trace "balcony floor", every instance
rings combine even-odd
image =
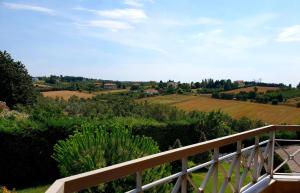
[[[273,181],[269,186],[264,189],[261,193],[299,193],[300,191],[300,181]]]

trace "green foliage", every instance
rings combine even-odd
[[[5,51],[0,51],[0,72],[1,76],[0,81],[0,101],[6,102],[9,107],[11,107],[19,103],[24,104],[32,104],[35,100],[35,95],[33,87],[32,80],[27,71],[25,67],[22,63],[18,61],[14,61],[10,55],[10,54]]]
[[[277,99],[273,99],[272,101],[272,105],[278,105],[278,100]]]
[[[278,167],[278,166],[284,162],[284,160],[276,153],[274,153],[274,168]],[[282,173],[290,173],[291,171],[288,165],[287,164],[286,162],[277,172]]]
[[[67,176],[92,170],[119,163],[141,157],[159,152],[159,149],[156,143],[150,138],[137,136],[133,136],[129,130],[124,128],[112,128],[108,131],[101,127],[96,127],[90,124],[84,126],[82,131],[76,133],[68,139],[64,141],[59,141],[54,147],[54,152],[53,157],[58,163],[60,171],[63,176]],[[135,182],[134,177],[128,177],[124,179],[117,180],[107,184],[98,186],[97,188],[91,189],[95,192],[123,192],[133,187]],[[163,165],[153,169],[147,170],[143,173],[143,178],[145,183],[148,183],[154,180],[170,174],[170,167]],[[162,186],[154,192],[164,192],[168,190],[168,186]]]
[[[41,183],[50,183],[59,177],[58,174],[57,163],[50,157],[53,153],[53,145],[59,140],[65,139],[75,131],[79,132],[84,128],[88,127],[95,128],[120,129],[131,130],[133,135],[144,136],[150,137],[155,140],[161,151],[168,150],[178,138],[183,146],[254,128],[261,125],[261,122],[253,121],[246,118],[240,120],[236,120],[219,111],[210,113],[198,112],[185,112],[176,108],[165,105],[145,103],[137,103],[132,96],[125,94],[120,94],[116,95],[100,95],[91,99],[81,99],[74,97],[68,101],[39,97],[36,103],[31,106],[17,106],[17,110],[28,116],[19,120],[18,116],[5,116],[0,119],[0,152],[6,156],[0,156],[0,171],[9,174],[4,177],[1,176],[0,183],[8,186],[18,188],[28,185],[38,185]],[[197,157],[194,161],[207,161],[207,155]],[[18,171],[23,171],[21,175]]]

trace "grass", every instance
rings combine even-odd
[[[300,124],[300,108],[291,107],[289,106],[279,105],[263,104],[251,102],[238,101],[234,100],[223,100],[211,98],[209,95],[179,95],[175,94],[173,95],[169,95],[152,97],[140,100],[146,100],[150,102],[157,103],[166,104],[177,107],[184,110],[188,111],[197,110],[205,112],[209,112],[215,110],[221,110],[235,118],[240,118],[244,116],[248,117],[252,119],[261,120],[269,124],[278,124],[282,123],[293,124]]]
[[[85,98],[83,99],[91,98],[96,95],[99,94],[104,94],[115,93],[126,92],[129,90],[125,89],[118,89],[116,90],[107,90],[94,92],[90,93],[86,92],[72,91],[65,90],[57,91],[52,91],[42,92],[42,95],[46,97],[57,98],[55,97],[62,98],[65,100],[67,100],[72,96],[76,96],[80,98]]]
[[[49,187],[49,185],[46,185],[42,186],[35,187],[19,190],[15,191],[18,193],[41,193],[46,191]],[[195,183],[198,186],[196,187],[200,187],[200,186],[205,177],[207,172],[196,172],[192,174],[192,178]],[[218,179],[218,188],[220,189],[225,179],[223,174],[219,166]],[[211,177],[207,185],[206,184],[205,192],[212,192],[212,188],[213,184],[212,181],[212,177]],[[230,164],[226,162],[222,162],[222,165],[226,171],[227,173],[230,167]],[[248,174],[243,185],[245,185],[251,181],[249,174]],[[234,170],[231,178],[233,182],[232,182],[234,185],[235,174],[235,170]],[[227,193],[231,193],[231,190],[228,184],[228,186],[225,192]],[[242,171],[241,169],[241,173],[242,175]]]
[[[249,87],[236,89],[228,91],[223,92],[226,93],[230,93],[237,94],[241,92],[242,91],[247,92],[254,91],[254,87],[255,89],[254,85],[253,87]],[[259,89],[256,91],[259,93],[266,93],[268,91],[280,90],[279,89],[278,87],[268,87],[258,86],[255,88]]]
[[[18,190],[15,192],[20,193],[40,193],[44,192],[48,189],[49,185],[43,185],[45,186],[41,186],[30,188],[25,189],[21,190]]]
[[[206,174],[206,172],[197,172],[199,173],[194,173],[192,174],[192,178],[198,188],[201,184],[205,178]],[[225,180],[225,178],[222,171],[221,170],[219,166],[218,177],[218,192],[221,188],[221,187]],[[204,192],[212,192],[213,185],[212,176],[211,176],[204,190]],[[243,187],[251,181],[250,173],[248,173],[243,184]],[[223,162],[222,165],[226,172],[227,174],[230,167],[230,164],[225,162]],[[234,186],[235,180],[235,171],[234,169],[231,178],[231,182]],[[227,193],[231,193],[232,191],[228,183],[226,190],[225,188],[225,192]],[[240,175],[242,175],[242,169],[240,172]],[[195,190],[194,192],[196,192]]]

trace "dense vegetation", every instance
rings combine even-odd
[[[135,102],[139,96],[136,92],[98,95],[90,99],[81,99],[77,97],[72,97],[68,100],[46,98],[35,94],[30,77],[22,63],[16,62],[5,52],[1,53],[1,74],[4,78],[4,86],[1,90],[1,99],[9,105],[10,109],[4,105],[0,106],[0,184],[13,188],[32,186],[50,183],[61,176],[70,175],[110,165],[177,147],[199,142],[258,127],[264,124],[260,121],[255,121],[244,117],[240,119],[234,119],[220,111],[206,113],[194,111],[186,112],[173,107],[159,104],[152,104],[145,102]],[[70,77],[58,77],[54,76],[44,80],[47,84],[59,86],[66,85],[93,85],[98,80]],[[167,175],[178,167],[178,162],[145,171],[144,178],[145,182]],[[119,184],[133,185],[132,176],[106,185],[101,185],[91,190],[101,192],[120,192],[124,191]],[[182,90],[188,92],[191,88],[189,84],[180,84],[176,87],[168,86],[163,83],[157,88],[170,92]],[[215,82],[210,86],[210,80],[205,87],[211,87],[226,90],[232,83],[228,81]],[[194,157],[191,161],[199,162],[209,158],[208,153]],[[156,192],[163,192],[168,189],[168,185],[159,187]],[[132,89],[133,91],[141,89],[137,87]]]
[[[11,107],[18,103],[25,104],[29,104],[33,103],[35,99],[35,95],[33,87],[32,80],[27,71],[22,63],[11,58],[10,54],[5,51],[0,51],[0,76],[1,74],[0,83],[0,101],[5,101],[7,105]]]
[[[270,103],[274,105],[278,105],[277,104],[285,101],[291,98],[300,97],[300,89],[296,88],[282,88],[278,90],[268,91],[266,93],[262,93],[258,92],[256,87],[254,87],[254,90],[249,92],[241,91],[240,93],[236,94],[232,93],[214,92],[212,95],[213,98],[231,100],[235,99],[236,100],[240,100],[244,101],[249,100],[260,103]]]
[[[209,113],[193,112],[187,113],[178,109],[162,105],[145,103],[136,103],[133,98],[121,94],[109,95],[100,95],[91,99],[81,99],[74,97],[68,101],[39,97],[37,102],[33,105],[29,106],[18,106],[17,110],[22,113],[6,116],[0,116],[0,150],[5,156],[0,156],[0,169],[5,175],[0,178],[0,183],[14,187],[20,187],[28,185],[38,185],[42,183],[48,183],[59,177],[59,172],[57,168],[58,163],[54,161],[52,157],[54,145],[60,140],[65,139],[76,131],[80,132],[88,122],[94,128],[124,128],[131,129],[133,135],[144,136],[150,137],[157,142],[160,151],[168,150],[178,138],[181,141],[182,145],[186,145],[222,136],[260,126],[261,122],[252,121],[246,118],[236,120],[221,112],[213,112]],[[5,114],[5,110],[1,113]]]
[[[61,141],[56,145],[54,147],[54,153],[53,157],[59,162],[58,166],[62,175],[69,176],[73,174],[85,172],[130,160],[148,155],[154,154],[159,152],[159,148],[155,141],[148,137],[132,135],[130,130],[123,127],[110,127],[109,129],[101,127],[96,127],[91,124],[86,124],[81,132],[76,132],[75,134],[65,141]],[[110,183],[99,185],[98,187],[92,188],[93,192],[124,192],[125,189],[129,190],[135,188],[135,176],[131,176],[126,178],[114,181]],[[143,178],[145,183],[149,183],[159,179],[168,175],[171,173],[169,165],[163,165],[143,172]],[[152,190],[156,192],[168,192],[170,189],[168,184]]]

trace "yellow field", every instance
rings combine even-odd
[[[57,98],[62,98],[66,100],[67,100],[72,96],[76,96],[80,98],[90,98],[96,95],[93,95],[95,94],[82,92],[76,91],[68,91],[64,90],[62,91],[54,91],[42,92],[42,95],[46,97],[56,98],[59,97]]]
[[[223,92],[226,93],[230,93],[237,94],[241,92],[242,91],[247,92],[254,91],[254,87],[248,87],[244,88],[241,88],[233,90]],[[257,86],[257,90],[258,88],[257,92],[262,93],[264,93],[268,91],[278,90],[280,88],[276,87],[267,87]]]
[[[55,97],[66,99],[64,100],[68,100],[71,96],[76,96],[80,98],[91,98],[96,95],[99,94],[101,94],[116,93],[129,91],[126,89],[119,89],[117,90],[111,90],[99,91],[91,93],[75,91],[69,91],[65,90],[59,91],[54,91],[42,92],[42,95],[46,97],[57,98]]]
[[[248,118],[262,120],[268,124],[278,124],[282,123],[295,124],[300,124],[300,108],[290,107],[289,106],[264,104],[231,100],[224,100],[214,99],[207,96],[178,95],[174,95],[170,95],[153,97],[141,100],[147,100],[151,102],[171,105],[187,111],[196,110],[207,112],[215,110],[221,110],[235,118],[239,118],[243,116],[250,117]]]
[[[101,91],[93,92],[93,94],[103,94],[116,93],[127,92],[130,90],[128,89],[118,89],[114,90],[107,90]]]
[[[298,97],[289,99],[284,103],[282,104],[284,105],[296,107],[298,105],[296,104],[300,102],[300,97]]]

